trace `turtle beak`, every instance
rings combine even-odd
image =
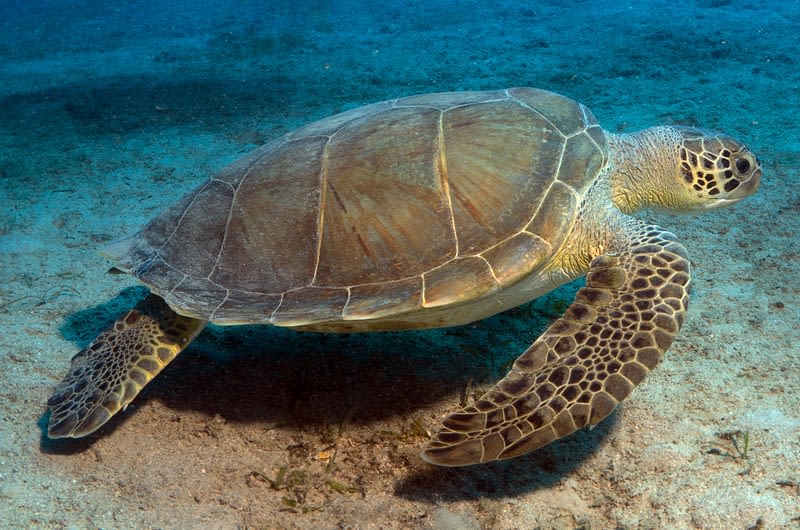
[[[705,211],[709,211],[727,207],[728,206],[735,204],[741,201],[743,197],[739,198],[733,199],[716,199],[712,201],[705,204],[704,209]]]

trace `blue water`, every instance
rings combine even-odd
[[[800,175],[800,3],[793,1],[679,0],[669,2],[571,1],[234,1],[136,2],[0,0],[0,383],[0,522],[9,527],[275,527],[522,528],[551,525],[640,528],[745,528],[761,519],[766,528],[793,527],[800,516],[800,384],[798,342]],[[41,426],[45,398],[67,370],[69,358],[145,292],[127,277],[105,274],[109,264],[94,253],[102,243],[130,233],[220,168],[248,151],[313,120],[373,102],[423,92],[495,89],[528,85],[561,93],[589,105],[605,129],[620,133],[667,122],[720,129],[747,142],[765,167],[760,193],[732,209],[698,218],[643,214],[678,233],[691,252],[696,275],[695,294],[685,328],[664,362],[607,425],[517,462],[442,476],[413,466],[423,437],[379,435],[413,428],[412,417],[431,429],[471,381],[488,386],[570,301],[578,282],[511,313],[459,330],[330,338],[262,328],[210,329],[144,394],[139,408],[84,445],[57,446],[44,439]],[[341,450],[338,471],[328,477],[314,459],[328,441],[323,432],[353,409],[352,444]],[[705,451],[739,429],[753,436],[752,464]],[[248,475],[254,468],[273,475],[282,464],[307,473],[307,485],[273,489]],[[340,484],[361,484],[358,495],[325,485],[329,477]]]

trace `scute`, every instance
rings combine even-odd
[[[214,284],[254,292],[262,292],[265,285],[271,286],[270,292],[284,292],[311,281],[316,260],[317,244],[313,239],[299,235],[316,233],[318,222],[317,210],[320,200],[319,180],[325,140],[321,136],[287,142],[257,160],[245,171],[236,189],[232,205],[224,211],[209,213],[212,209],[206,205],[196,216],[209,216],[217,225],[217,234],[206,232],[207,241],[194,246],[216,248],[215,240],[219,239],[222,246],[214,262],[208,267],[194,267],[192,275],[208,277]],[[285,231],[287,221],[291,221],[291,229],[294,234],[291,245],[270,245],[271,235]],[[182,245],[174,244],[175,250],[186,252]],[[193,238],[203,238],[203,233],[199,232]],[[187,265],[179,268],[186,271],[192,266]],[[188,235],[180,241],[187,241],[192,237]],[[189,211],[185,217],[193,217]]]
[[[475,254],[517,233],[534,214],[558,171],[565,139],[538,113],[511,100],[488,105],[468,105],[445,111],[443,118],[443,146],[446,159],[447,175],[460,254]]]
[[[324,175],[319,184],[323,189],[324,198],[318,262],[313,284],[323,286],[341,286],[392,281],[398,279],[398,271],[404,276],[417,276],[456,256],[456,246],[451,229],[449,208],[437,167],[439,138],[438,123],[441,112],[433,108],[401,106],[349,125],[333,135],[328,144]]]
[[[597,120],[588,108],[581,104],[562,95],[534,88],[522,87],[507,90],[511,96],[523,104],[540,113],[564,136],[568,137],[578,133],[589,127],[597,126]]]
[[[502,309],[501,294],[544,266],[573,224],[580,198],[605,163],[607,147],[602,131],[587,108],[567,98],[535,89],[512,89],[505,91],[431,94],[378,103],[318,121],[265,145],[220,172],[131,237],[111,244],[106,251],[120,268],[134,274],[179,313],[223,324],[259,322],[321,330],[390,329],[461,324],[488,316]]]

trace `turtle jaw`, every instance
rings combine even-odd
[[[731,192],[724,195],[724,197],[714,198],[703,205],[703,211],[709,211],[719,209],[738,203],[743,199],[755,193],[760,183],[762,172],[760,164],[755,160],[755,167],[747,180],[740,180],[738,187]]]
[[[735,204],[741,201],[743,197],[738,198],[730,199],[720,199],[704,204],[702,211],[704,212],[708,211],[712,211],[730,206]]]

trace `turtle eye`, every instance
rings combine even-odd
[[[751,162],[746,158],[740,157],[735,160],[735,166],[737,170],[740,174],[747,174],[752,166]]]

